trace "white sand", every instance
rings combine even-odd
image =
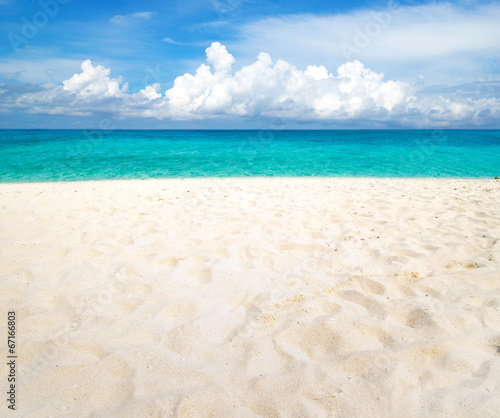
[[[163,180],[0,185],[0,251],[2,360],[6,360],[7,311],[16,310],[18,320],[18,412],[10,414],[4,399],[0,416],[151,417],[157,416],[272,417],[398,417],[403,416],[498,417],[500,410],[500,182],[492,180],[310,179],[218,179]],[[2,367],[2,392],[7,392],[6,366]]]

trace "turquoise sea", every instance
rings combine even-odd
[[[311,130],[264,130],[130,130],[0,130],[0,182],[62,181],[108,179],[229,176],[291,176],[434,177],[490,178],[500,175],[500,130]]]

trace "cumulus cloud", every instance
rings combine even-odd
[[[206,49],[207,60],[214,68],[215,72],[224,72],[226,73],[230,71],[232,65],[235,61],[234,57],[230,54],[228,52],[225,46],[215,41],[210,47]]]
[[[156,12],[152,12],[148,11],[149,12],[137,12],[125,15],[116,15],[110,19],[111,23],[123,25],[135,20],[145,19],[145,20],[149,19],[156,14]]]
[[[300,118],[341,119],[358,117],[369,112],[380,113],[390,112],[393,108],[406,100],[411,90],[410,84],[394,81],[384,81],[382,75],[365,68],[361,62],[355,61],[347,63],[339,67],[336,75],[330,74],[324,66],[308,66],[304,72],[284,60],[277,60],[274,64],[269,53],[260,53],[255,62],[235,72],[230,71],[235,59],[224,46],[214,42],[206,51],[209,65],[202,64],[194,75],[186,74],[175,79],[173,87],[164,94],[168,104],[157,116],[183,118],[218,115],[259,116],[257,115]]]
[[[121,86],[119,85],[123,82],[121,76],[115,79],[110,79],[109,77],[111,70],[98,65],[94,67],[89,59],[80,64],[82,72],[79,74],[74,74],[70,79],[63,81],[64,90],[71,92],[80,96],[94,97],[95,98],[120,96],[126,93],[128,89],[128,84],[126,83]]]
[[[56,85],[52,83],[43,84],[19,95],[13,100],[10,94],[4,94],[4,100],[0,107],[3,105],[7,108],[23,108],[27,113],[61,115],[85,116],[94,114],[97,109],[102,110],[109,109],[112,113],[116,113],[115,109],[124,109],[124,105],[131,95],[127,93],[128,89],[128,83],[123,83],[122,77],[110,78],[111,70],[99,65],[94,66],[90,60],[86,60],[81,65],[81,73],[74,74],[70,79],[63,81],[62,85]],[[151,97],[152,91],[146,88],[144,94],[139,91],[138,96]]]
[[[106,111],[120,117],[150,117],[160,119],[187,120],[223,117],[252,118],[278,118],[302,121],[370,121],[377,124],[398,124],[402,126],[422,127],[427,126],[456,126],[464,123],[475,126],[500,120],[500,101],[497,94],[485,96],[442,94],[423,94],[417,90],[421,87],[402,81],[385,79],[384,74],[369,69],[358,60],[353,60],[340,65],[335,72],[330,72],[325,66],[308,65],[303,71],[283,59],[274,61],[268,53],[260,53],[253,63],[234,70],[235,60],[224,45],[214,42],[206,51],[206,63],[200,65],[194,74],[187,73],[174,79],[173,87],[162,93],[159,83],[149,86],[133,94],[128,93],[128,85],[120,78],[110,78],[111,70],[98,65],[94,66],[89,59],[81,64],[81,71],[59,85],[45,85],[40,91],[24,93],[17,98],[13,106],[37,113],[78,114],[88,114],[97,111]]]

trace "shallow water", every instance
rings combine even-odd
[[[500,130],[395,130],[289,131],[281,130],[269,131],[147,130],[133,131],[115,130],[2,130],[0,134],[0,181],[58,181],[136,178],[262,176],[446,177],[485,178],[500,176]]]

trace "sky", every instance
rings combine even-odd
[[[274,129],[278,126],[282,129],[448,128],[500,128],[500,1],[355,1],[167,0],[119,0],[0,0],[0,128],[137,129]]]

